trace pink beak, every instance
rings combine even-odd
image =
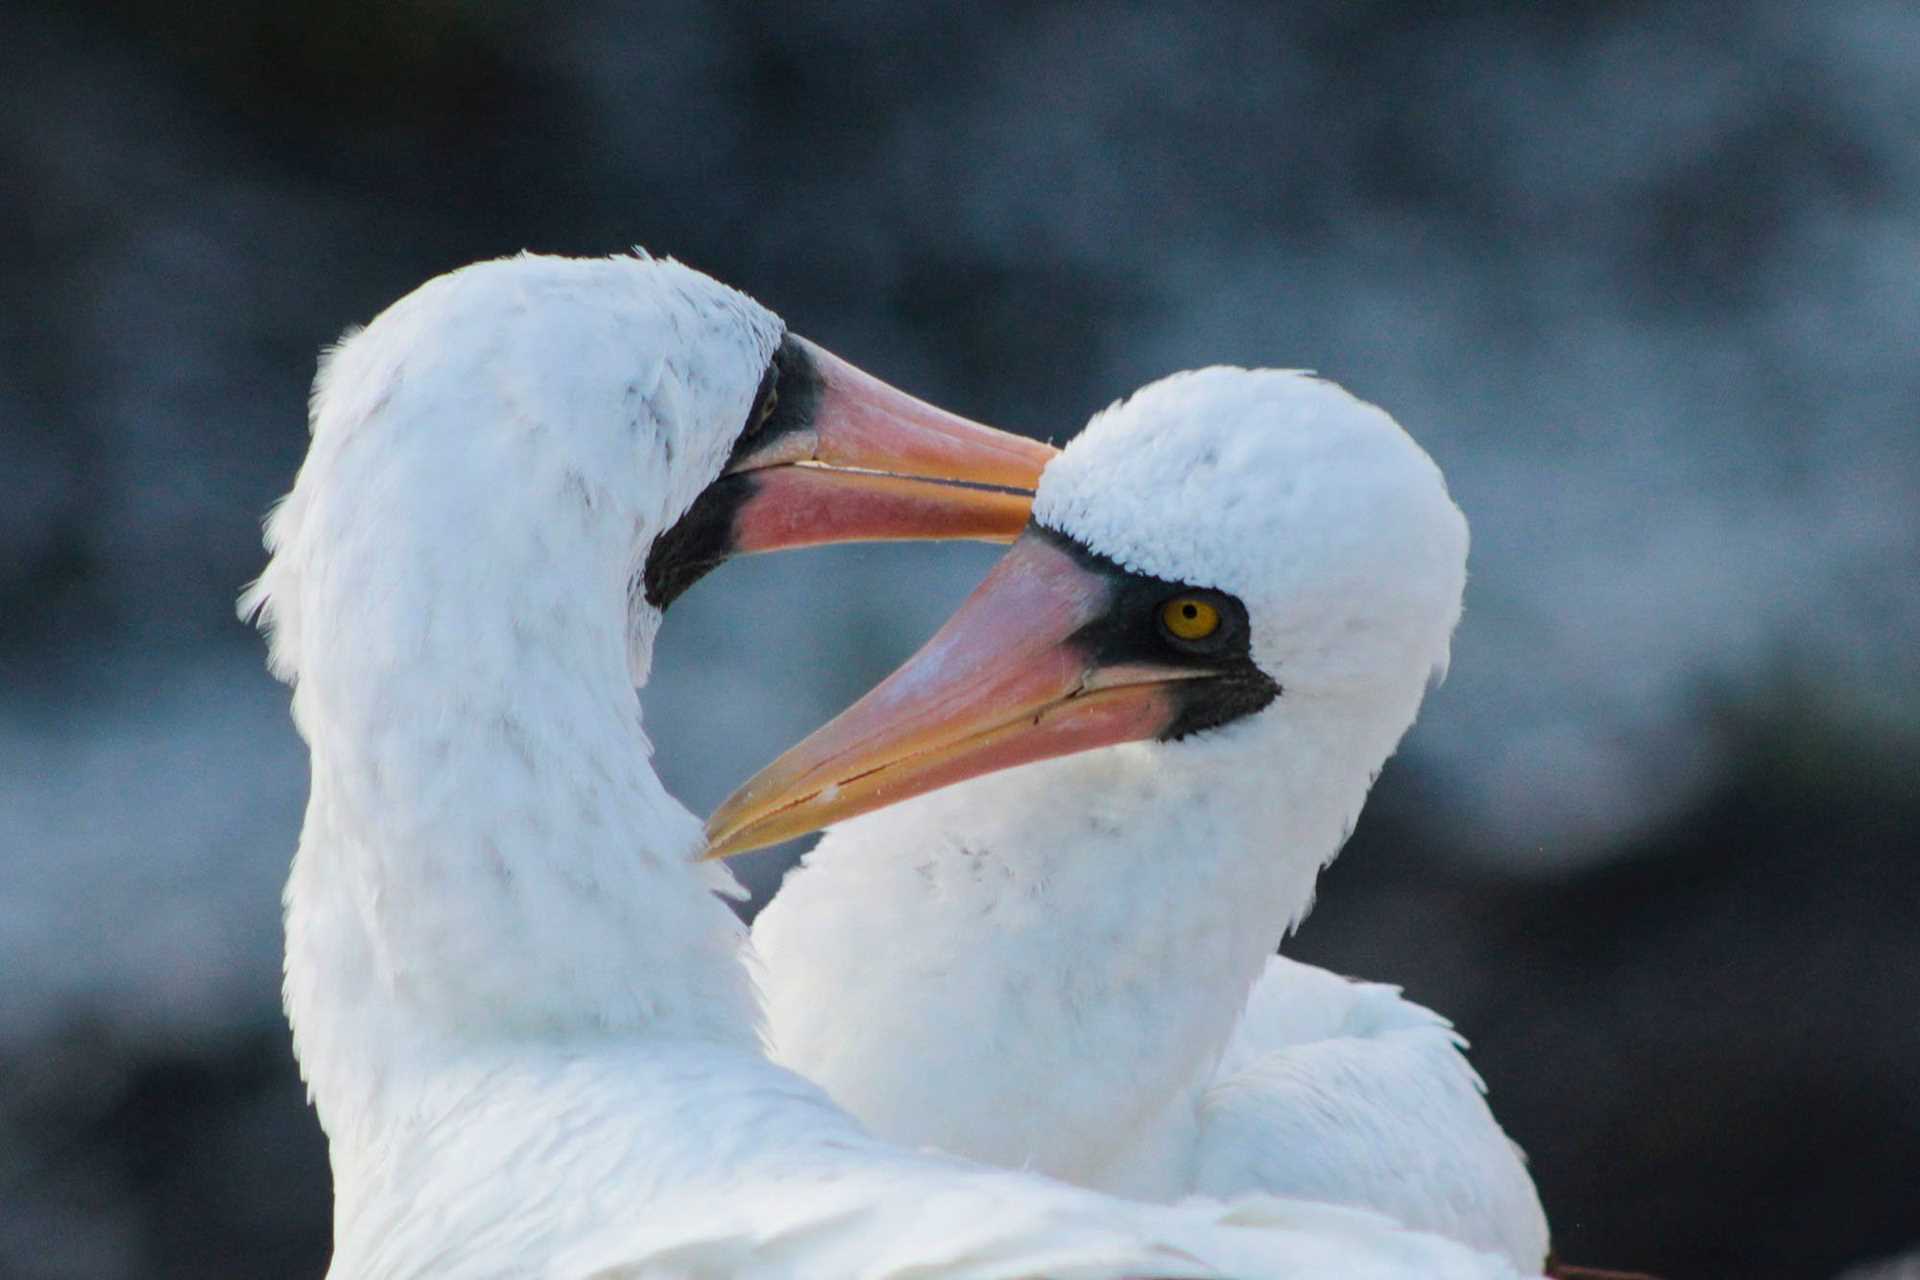
[[[781,436],[761,452],[748,454],[732,471],[752,476],[753,491],[734,518],[731,551],[747,553],[850,541],[956,539],[1009,542],[1024,528],[1040,473],[1057,452],[1051,446],[984,426],[907,395],[794,334],[786,339],[805,354],[819,385],[810,429]]]
[[[1209,674],[1202,670],[1145,663],[1102,667],[1075,636],[1108,607],[1110,584],[1041,535],[1022,537],[948,622],[914,657],[841,715],[785,753],[730,796],[707,822],[708,858],[723,858],[750,851],[971,777],[1027,763],[1161,734],[1178,714],[1172,682]]]

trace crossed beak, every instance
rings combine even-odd
[[[708,858],[722,858],[757,849],[965,779],[1035,761],[1163,734],[1180,714],[1180,682],[1212,674],[1205,669],[1144,662],[1101,663],[1086,629],[1108,610],[1115,586],[1040,533],[1022,536],[959,610],[913,658],[841,715],[789,750],[726,799],[707,822]]]

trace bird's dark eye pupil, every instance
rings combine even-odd
[[[1190,620],[1198,617],[1198,611],[1195,605],[1191,603],[1188,603],[1183,606],[1183,616]]]

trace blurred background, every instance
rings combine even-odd
[[[232,599],[262,564],[257,522],[303,456],[305,395],[318,348],[434,273],[511,251],[670,253],[751,292],[805,333],[891,381],[980,419],[1059,441],[1108,401],[1173,369],[1220,361],[1313,367],[1393,411],[1439,460],[1474,527],[1473,583],[1451,675],[1386,776],[1292,953],[1406,989],[1457,1019],[1508,1129],[1528,1150],[1564,1256],[1680,1277],[1894,1275],[1920,1237],[1920,7],[1906,0],[1214,4],[922,4],[845,0],[782,13],[752,0],[459,5],[451,0],[298,0],[217,6],[0,0],[0,1276],[24,1277],[320,1276],[328,1259],[328,1171],[278,1011],[278,897],[305,799],[305,754]],[[911,652],[992,560],[987,548],[846,549],[730,565],[677,605],[646,703],[668,783],[700,810]],[[744,867],[763,898],[786,863],[774,854]]]

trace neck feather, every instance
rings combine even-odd
[[[628,605],[628,587],[653,536],[683,513],[720,468],[733,438],[715,425],[742,423],[781,327],[771,312],[683,267],[642,257],[582,262],[522,256],[443,275],[402,299],[326,357],[315,385],[311,445],[295,487],[268,522],[269,565],[241,602],[269,628],[272,670],[295,685],[294,717],[311,750],[312,795],[286,898],[286,998],[301,1061],[339,1156],[343,1125],[381,1124],[383,1098],[411,1096],[397,1083],[469,1050],[647,1035],[754,1043],[755,1014],[735,920],[711,890],[735,888],[726,873],[690,865],[698,823],[666,794],[652,769],[633,686],[645,682],[657,612]]]
[[[1173,744],[1132,744],[991,775],[846,823],[823,840],[756,925],[777,1056],[820,1082],[888,1139],[962,1143],[966,1153],[1100,1184],[1101,1162],[1126,1158],[1100,1144],[1151,1127],[1148,1120],[1210,1073],[1278,942],[1310,907],[1317,872],[1339,852],[1375,775],[1418,705],[1418,690],[1388,706],[1320,705],[1290,692],[1266,714]],[[952,1134],[915,1128],[927,1102],[915,1080],[939,1079],[942,1111],[960,1117]],[[1048,1137],[1034,1137],[1023,1111],[1045,1114]],[[990,1130],[1008,1116],[1001,1147]],[[915,1047],[943,1060],[937,1071]]]
[[[351,1120],[380,1124],[383,1097],[405,1096],[407,1074],[463,1052],[515,1041],[567,1042],[631,1036],[695,1037],[752,1046],[758,1018],[739,955],[741,927],[712,891],[733,885],[724,871],[693,866],[699,823],[666,793],[652,768],[628,661],[644,669],[651,626],[629,629],[625,597],[627,550],[550,524],[538,540],[449,548],[435,543],[452,521],[423,536],[420,525],[364,525],[332,542],[323,572],[303,575],[295,717],[311,748],[313,791],[287,895],[286,1001],[304,1071],[331,1135]]]

